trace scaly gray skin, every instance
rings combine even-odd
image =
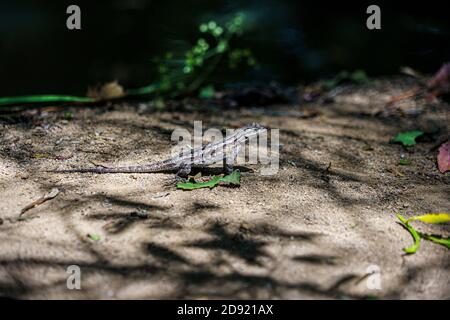
[[[225,160],[226,170],[230,173],[233,169],[233,164],[242,146],[252,137],[267,131],[267,129],[254,123],[236,130],[232,135],[222,140],[211,143],[195,149],[192,149],[189,154],[184,154],[179,156],[175,156],[166,160],[139,166],[127,166],[111,168],[83,168],[63,170],[52,170],[48,172],[65,173],[97,173],[101,174],[108,173],[151,173],[177,171],[177,176],[184,177],[190,173],[192,168],[203,168],[209,165]]]

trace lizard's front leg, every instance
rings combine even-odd
[[[224,169],[227,174],[231,174],[232,173],[234,168],[234,164],[240,151],[241,147],[241,145],[239,144],[232,147],[231,154],[227,154],[227,155],[225,158],[225,164]]]
[[[179,178],[184,179],[182,178],[187,178],[190,172],[191,172],[191,168],[192,168],[190,164],[182,163],[184,164],[181,164],[177,173],[176,172],[176,177]]]

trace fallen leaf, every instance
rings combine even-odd
[[[370,83],[370,80],[364,70],[358,69],[357,68],[350,76],[350,80],[358,84],[365,84]]]
[[[439,213],[435,214],[431,213],[426,215],[414,216],[408,219],[405,218],[399,214],[397,216],[400,221],[405,228],[409,231],[412,236],[414,240],[414,244],[412,246],[403,249],[406,253],[410,254],[415,253],[418,249],[420,245],[420,240],[425,239],[444,246],[450,249],[450,238],[445,239],[440,236],[434,235],[430,235],[424,234],[419,232],[410,225],[409,222],[418,220],[426,223],[435,224],[450,222],[450,214],[446,213]]]
[[[204,188],[212,188],[220,184],[240,185],[240,174],[239,170],[235,170],[229,175],[223,176],[213,176],[209,181],[201,182],[193,182],[179,183],[177,184],[177,188],[186,190],[190,190]]]
[[[439,170],[441,173],[445,173],[445,172],[450,170],[450,141],[448,141],[440,146],[438,155],[437,160]]]
[[[199,92],[199,98],[204,99],[210,99],[214,97],[215,91],[214,86],[210,85],[207,86],[202,88],[201,88]]]
[[[434,76],[428,83],[428,88],[437,90],[442,94],[450,91],[450,63],[446,63],[442,65],[442,66]]]
[[[73,113],[70,111],[65,111],[63,115],[65,120],[69,121],[73,119]]]
[[[229,175],[227,175],[220,179],[221,184],[222,183],[236,185],[240,185],[240,171],[236,170]]]
[[[124,89],[123,88],[117,81],[113,81],[105,84],[99,88],[98,87],[90,88],[88,90],[87,96],[91,98],[105,100],[119,98],[125,95]]]
[[[399,142],[403,144],[405,146],[412,146],[416,144],[416,138],[423,135],[425,133],[419,130],[414,130],[416,131],[410,131],[397,134],[397,136],[392,140],[395,142]]]
[[[95,234],[87,234],[87,235],[91,240],[95,241],[99,241],[101,238],[99,235]]]
[[[33,158],[40,159],[45,159],[52,158],[52,156],[50,154],[46,153],[36,153],[32,155]]]
[[[410,165],[411,163],[409,160],[405,159],[400,159],[398,162],[399,165]]]
[[[190,190],[204,188],[212,188],[216,186],[220,181],[221,177],[219,176],[214,176],[212,179],[206,182],[202,182],[198,183],[194,182],[178,183],[177,186],[177,188],[186,190]]]

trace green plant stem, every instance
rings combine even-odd
[[[443,238],[436,236],[428,235],[424,234],[420,234],[421,237],[425,239],[433,242],[444,246],[449,249],[450,249],[450,238]]]
[[[406,219],[402,216],[399,213],[397,216],[400,221],[401,221],[403,226],[409,231],[414,240],[414,244],[412,246],[403,249],[406,253],[410,254],[414,253],[419,249],[420,243],[421,238],[419,234],[413,227],[408,224]]]
[[[73,96],[63,95],[32,95],[30,96],[24,96],[8,97],[0,98],[0,106],[20,104],[38,103],[61,102],[94,102],[98,100],[92,98],[86,97]]]

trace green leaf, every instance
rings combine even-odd
[[[73,119],[73,113],[71,111],[67,111],[65,112],[64,113],[64,119],[69,121]]]
[[[207,86],[202,88],[199,93],[199,98],[204,99],[209,99],[214,97],[215,91],[214,86],[210,85]]]
[[[405,228],[410,232],[414,239],[414,245],[408,248],[402,249],[408,254],[414,253],[418,250],[420,243],[420,239],[422,238],[444,246],[450,249],[450,238],[443,238],[439,236],[429,235],[421,233],[415,230],[409,223],[409,221],[414,221],[416,220],[428,223],[435,224],[444,223],[450,221],[450,215],[446,213],[440,213],[436,214],[428,214],[419,216],[415,216],[407,219],[398,214],[397,216],[402,223]]]
[[[337,86],[338,82],[338,80],[332,79],[327,79],[329,80],[324,80],[323,83],[323,87],[327,90],[333,89],[333,88]]]
[[[416,138],[423,135],[425,133],[419,130],[414,130],[416,131],[410,131],[402,133],[397,134],[397,136],[392,140],[395,142],[399,142],[403,144],[405,146],[412,146],[416,144]]]
[[[229,175],[224,176],[220,181],[221,182],[228,184],[236,185],[240,185],[240,175],[241,177],[240,171],[236,170]]]
[[[438,236],[426,235],[422,235],[423,238],[427,240],[429,240],[435,243],[440,244],[450,249],[450,238],[442,238]]]
[[[215,21],[210,21],[208,24],[208,28],[211,30],[215,29],[217,25]]]
[[[220,42],[219,40],[218,46],[217,44],[216,50],[218,53],[222,53],[226,50],[228,46],[228,42],[225,40],[221,40]]]
[[[101,238],[99,235],[95,234],[88,234],[88,236],[91,240],[95,241],[99,241]]]
[[[413,227],[408,224],[406,219],[402,216],[399,213],[397,216],[400,221],[401,221],[403,226],[409,231],[412,236],[414,240],[414,244],[412,246],[403,249],[406,253],[411,254],[415,253],[419,248],[421,238],[419,234]]]
[[[223,32],[223,28],[219,26],[215,28],[212,33],[213,33],[213,35],[217,37],[221,35]]]
[[[410,165],[411,163],[412,162],[406,159],[400,159],[398,162],[399,165]]]
[[[432,213],[428,214],[419,216],[415,216],[408,219],[405,221],[408,223],[411,221],[416,221],[416,220],[431,224],[439,224],[443,223],[450,222],[450,214],[446,213],[437,213],[435,214]]]
[[[220,183],[236,185],[240,185],[240,173],[237,169],[229,175],[223,177],[221,176],[213,176],[211,180],[204,182],[193,182],[179,183],[177,184],[177,188],[185,190],[191,190],[203,188],[212,188],[216,186]]]
[[[186,190],[190,190],[204,188],[212,188],[216,186],[220,181],[221,176],[214,176],[211,180],[204,182],[197,183],[195,182],[178,183],[177,186],[177,188]]]
[[[354,82],[360,84],[366,84],[370,82],[370,81],[367,75],[364,70],[358,69],[357,69],[350,75],[350,79]]]

